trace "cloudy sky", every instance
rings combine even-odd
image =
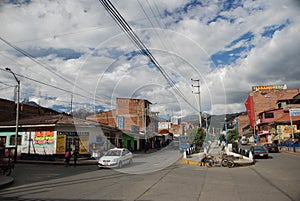
[[[300,36],[300,3],[296,0],[261,0],[255,1],[247,0],[233,1],[207,0],[201,1],[171,0],[110,1],[126,21],[143,46],[147,48],[157,63],[153,64],[148,57],[144,56],[136,44],[122,30],[98,0],[50,0],[1,0],[0,8],[0,98],[14,100],[15,78],[4,68],[9,67],[16,75],[21,82],[21,100],[33,100],[43,106],[69,112],[72,98],[73,108],[86,108],[95,111],[101,108],[107,110],[114,108],[118,97],[145,99],[153,103],[151,109],[163,115],[179,115],[196,114],[198,110],[198,82],[192,80],[200,80],[201,111],[213,114],[221,114],[245,111],[245,101],[252,86],[286,84],[288,88],[300,88]]]

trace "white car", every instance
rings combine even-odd
[[[124,165],[127,164],[131,164],[132,162],[133,155],[132,154],[128,149],[124,148],[115,148],[109,150],[101,157],[100,158],[98,162],[98,167],[101,168],[120,168]]]

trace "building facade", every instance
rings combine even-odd
[[[158,112],[151,112],[150,109],[151,102],[142,99],[116,98],[116,109],[109,111],[90,116],[85,119],[92,120],[110,126],[115,127],[121,130],[123,134],[123,140],[121,146],[128,148],[130,147],[135,150],[146,149],[146,146],[154,147],[157,142],[156,136],[158,135]]]
[[[273,133],[277,134],[275,124],[278,122],[282,115],[284,116],[288,108],[292,107],[296,107],[299,101],[299,97],[300,89],[289,89],[284,85],[270,85],[266,86],[257,86],[253,87],[251,92],[250,92],[245,104],[247,111],[250,123],[251,131],[249,129],[248,132],[253,133],[253,137],[257,140],[259,140],[264,143],[274,141],[274,137]],[[244,126],[245,130],[248,127]]]
[[[67,149],[78,150],[81,156],[100,156],[101,152],[113,147],[122,139],[122,132],[115,128],[113,128],[94,122],[75,118],[71,116],[63,114],[57,115],[47,115],[20,119],[19,123],[18,142],[17,149],[18,157],[22,157],[25,159],[53,159],[57,157],[63,157]],[[7,147],[15,147],[15,121],[0,122],[0,136],[1,140],[5,145]]]

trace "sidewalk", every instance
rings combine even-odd
[[[200,166],[200,162],[203,157],[204,153],[205,152],[203,152],[195,154],[189,155],[188,154],[187,158],[183,158],[182,161],[182,162],[187,164],[196,165]],[[252,165],[254,160],[244,156],[243,156],[240,154],[232,152],[228,152],[228,155],[230,155],[240,158],[234,161],[235,164],[239,166]],[[223,151],[222,150],[222,146],[219,146],[216,140],[210,144],[208,151],[208,155],[214,156],[215,158],[219,158],[220,161],[221,159],[221,155]]]
[[[286,150],[283,149],[279,151],[285,153],[289,154],[296,155],[300,156],[300,152],[294,152],[291,150]]]

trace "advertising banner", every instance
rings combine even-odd
[[[282,85],[272,85],[256,86],[252,86],[252,91],[258,91],[273,90],[278,90],[287,89],[287,86],[284,84],[280,84]]]

